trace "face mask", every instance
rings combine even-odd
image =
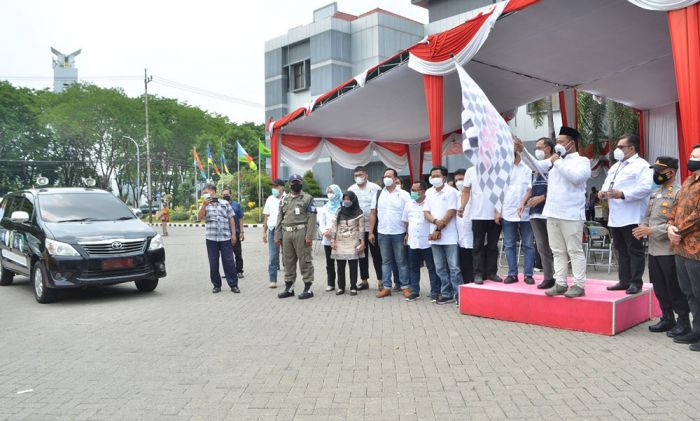
[[[700,160],[696,159],[690,159],[687,164],[687,167],[690,172],[694,172],[700,170]]]
[[[344,201],[343,201],[342,205],[346,208],[348,208],[352,206],[352,201],[346,200]]]
[[[543,160],[545,159],[545,155],[544,151],[537,149],[539,150],[535,150],[535,156],[537,160]]]
[[[355,179],[354,179],[356,184],[361,185],[365,183],[366,181],[365,177],[357,176],[359,177],[355,177]]]
[[[658,172],[654,172],[653,179],[654,183],[657,185],[661,185],[667,182],[669,178],[669,174],[662,174]]]
[[[564,157],[567,153],[566,149],[563,145],[559,144],[558,143],[555,147],[555,152],[561,156],[562,157]]]
[[[332,200],[335,196],[335,194],[333,193],[327,193],[327,196],[329,200]]]
[[[297,193],[301,191],[302,189],[302,184],[300,183],[292,183],[290,187],[293,192]]]
[[[430,178],[430,184],[435,187],[440,187],[443,185],[443,181],[441,177],[432,177],[434,178]]]
[[[417,192],[412,191],[410,194],[411,199],[415,201],[417,201],[419,198],[419,193]]]
[[[464,181],[462,180],[460,180],[455,183],[455,185],[456,189],[460,191],[462,190],[464,186]]]
[[[613,153],[614,160],[621,161],[624,159],[624,153],[621,148],[616,148]]]
[[[383,185],[384,183],[385,187],[389,187],[393,185],[394,183],[394,182],[393,178],[389,177],[385,177],[384,179],[383,177]]]
[[[223,195],[222,198],[227,201],[230,201],[231,199],[231,195]]]
[[[207,200],[212,196],[208,193],[204,193],[202,196],[204,200]]]
[[[279,194],[279,190],[275,189],[272,189],[272,196],[276,198],[278,197],[280,193]]]

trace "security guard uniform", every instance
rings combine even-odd
[[[679,286],[674,257],[667,234],[667,218],[680,188],[667,181],[657,189],[651,196],[643,224],[651,228],[652,232],[648,237],[648,255],[649,276],[663,314],[661,320],[655,325],[649,326],[649,330],[653,332],[660,332],[673,330],[689,330],[689,308],[688,303]],[[678,169],[677,160],[669,157],[659,157],[652,167],[658,170],[666,168]],[[678,314],[677,322],[673,311]]]
[[[285,270],[285,289],[277,297],[284,298],[294,296],[293,284],[296,280],[296,266],[298,260],[302,279],[305,284],[304,292],[299,295],[299,299],[311,298],[314,294],[310,289],[313,281],[314,273],[312,247],[306,244],[307,240],[312,241],[316,238],[317,228],[317,211],[314,205],[312,196],[305,192],[294,193],[288,194],[281,200],[278,221],[275,230],[275,241],[281,241],[284,266]],[[294,174],[289,179],[290,185],[303,182],[301,176]]]

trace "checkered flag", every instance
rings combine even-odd
[[[501,209],[502,202],[514,161],[514,148],[512,135],[509,127],[478,85],[467,73],[460,64],[455,61],[461,85],[463,110],[461,115],[463,139],[463,150],[465,157],[475,165],[480,187],[487,198],[497,209]]]

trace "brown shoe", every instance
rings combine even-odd
[[[382,298],[386,297],[391,296],[391,290],[387,288],[382,288],[376,295],[377,298]]]
[[[403,294],[404,298],[408,298],[412,293],[411,288],[406,288],[404,289],[403,290]]]

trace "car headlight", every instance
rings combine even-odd
[[[46,248],[50,255],[57,256],[80,256],[80,254],[69,244],[53,240],[47,238],[45,241]]]
[[[157,234],[151,239],[148,250],[150,251],[152,250],[156,250],[160,249],[164,247],[163,241],[161,235]]]

